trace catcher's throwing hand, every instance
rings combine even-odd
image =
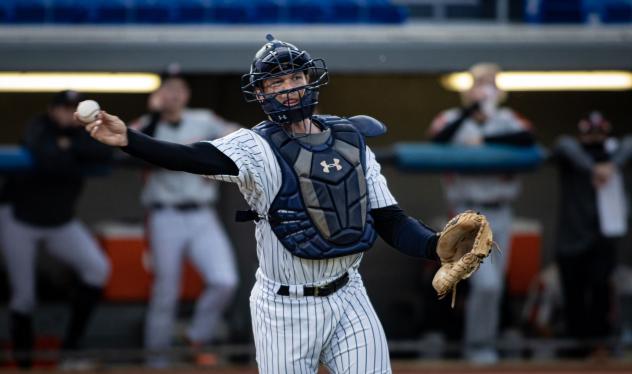
[[[85,130],[95,139],[102,143],[112,146],[118,146],[122,147],[128,144],[126,124],[117,116],[109,114],[105,111],[101,111],[97,116],[97,120],[85,125]],[[78,119],[76,111],[74,115],[76,119]]]
[[[441,299],[450,291],[453,291],[452,307],[454,307],[454,298],[458,282],[469,277],[477,270],[484,259],[490,254],[493,244],[493,238],[491,229],[485,215],[472,211],[466,211],[451,219],[440,234],[437,245],[437,253],[442,265],[433,278],[432,284]]]

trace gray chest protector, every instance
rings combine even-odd
[[[313,120],[322,126],[331,130],[331,135],[325,143],[317,145],[305,144],[291,137],[277,124],[266,121],[252,129],[267,140],[274,152],[282,172],[282,185],[269,210],[268,217],[272,230],[288,251],[297,256],[310,259],[322,259],[343,256],[368,250],[374,242],[377,235],[373,225],[367,193],[366,168],[366,148],[364,136],[350,119],[331,116],[314,116]],[[371,119],[384,128],[378,121]]]

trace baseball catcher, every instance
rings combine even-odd
[[[433,278],[432,284],[441,299],[452,289],[452,308],[454,305],[457,285],[461,280],[469,278],[479,267],[483,260],[490,254],[493,244],[492,232],[488,222],[484,215],[468,210],[451,219],[439,235],[437,246],[437,254],[441,261],[441,266]]]

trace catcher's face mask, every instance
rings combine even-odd
[[[311,117],[318,102],[319,88],[328,83],[328,77],[326,65],[322,59],[314,59],[306,52],[289,43],[283,42],[267,35],[268,42],[257,52],[251,65],[249,73],[242,76],[242,92],[246,101],[259,103],[266,114],[273,121],[282,125],[298,122]]]

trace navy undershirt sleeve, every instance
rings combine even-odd
[[[128,141],[128,145],[120,149],[133,156],[160,167],[175,171],[180,171],[203,175],[238,175],[239,171],[236,165],[231,159],[209,142],[199,142],[188,145],[184,145],[175,143],[158,140],[131,129],[128,129],[127,133]]]
[[[396,249],[405,254],[415,257],[422,257],[431,260],[438,260],[436,249],[438,237],[435,231],[418,220],[406,215],[402,209],[397,205],[390,206],[371,210],[370,213],[374,220],[376,230],[383,240]]]
[[[437,133],[431,138],[431,142],[443,144],[451,142],[453,137],[464,122],[468,118],[476,111],[479,110],[479,103],[475,103],[467,107],[460,109],[457,117],[453,120],[447,124],[446,124],[444,128]]]

